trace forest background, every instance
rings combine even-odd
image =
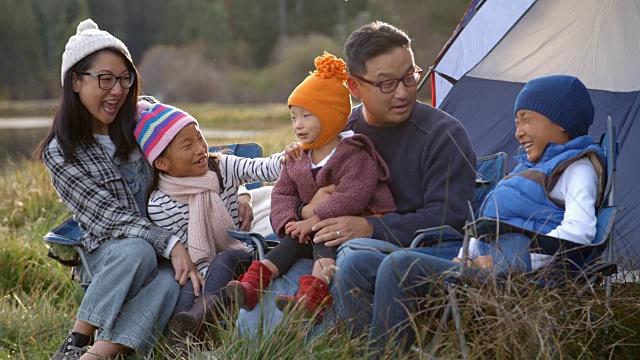
[[[342,47],[349,33],[360,26],[374,20],[386,21],[408,32],[412,39],[417,64],[427,70],[456,26],[468,5],[468,0],[328,0],[318,1],[296,0],[129,0],[0,0],[0,41],[3,51],[0,61],[0,100],[52,99],[59,96],[61,56],[67,39],[76,32],[77,23],[91,17],[101,29],[109,31],[127,45],[141,74],[143,91],[165,102],[211,102],[233,104],[284,102],[293,88],[313,69],[313,58],[326,50],[342,58]],[[428,87],[421,91],[421,98],[429,97]]]

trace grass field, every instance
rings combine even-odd
[[[0,359],[47,359],[60,344],[73,324],[76,311],[83,292],[70,278],[69,269],[48,258],[46,246],[41,239],[46,232],[69,214],[50,184],[50,178],[42,164],[28,160],[6,164],[0,176]],[[464,301],[462,322],[467,332],[467,339],[471,358],[529,359],[636,358],[640,350],[640,289],[637,284],[618,284],[614,288],[611,310],[606,308],[603,293],[597,289],[596,295],[577,300],[567,291],[543,291],[533,287],[526,292],[498,292],[489,285],[478,291],[468,289],[461,292]],[[362,339],[350,340],[345,327],[341,326],[310,341],[303,341],[308,326],[303,322],[288,318],[272,335],[263,335],[250,339],[234,335],[233,318],[228,318],[228,328],[211,327],[202,342],[189,344],[189,359],[343,359],[363,357],[366,343]],[[266,155],[280,150],[294,139],[285,119],[273,130],[255,139],[235,139],[239,141],[256,141],[263,145]],[[419,337],[417,345],[423,349],[437,321],[426,313],[412,314]],[[437,354],[439,358],[460,358],[456,334],[451,325]],[[161,339],[151,358],[177,358],[176,352]],[[218,110],[206,106],[189,108],[194,113],[213,114]],[[390,358],[398,357],[391,348]],[[256,108],[255,113],[267,112]]]

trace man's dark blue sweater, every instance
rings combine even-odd
[[[413,239],[415,230],[447,224],[460,231],[468,217],[468,202],[472,197],[475,180],[476,157],[466,131],[460,122],[442,111],[417,101],[411,116],[402,124],[390,127],[371,126],[364,120],[362,104],[354,108],[347,124],[347,129],[368,136],[389,167],[392,179],[391,189],[398,211],[379,217],[366,218],[373,226],[372,238],[385,240],[408,247]]]

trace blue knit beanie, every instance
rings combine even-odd
[[[552,75],[531,80],[523,87],[516,100],[514,110],[514,116],[520,109],[535,111],[547,117],[552,121],[560,126],[567,132],[571,139],[587,134],[594,118],[594,106],[586,86],[576,77],[564,75]]]

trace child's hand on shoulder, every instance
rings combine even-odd
[[[299,160],[302,156],[302,150],[301,146],[299,142],[292,142],[291,144],[287,145],[284,151],[285,151],[285,155],[291,156],[290,157],[294,160]],[[286,157],[288,156],[284,156],[281,161],[283,164],[286,163]]]

